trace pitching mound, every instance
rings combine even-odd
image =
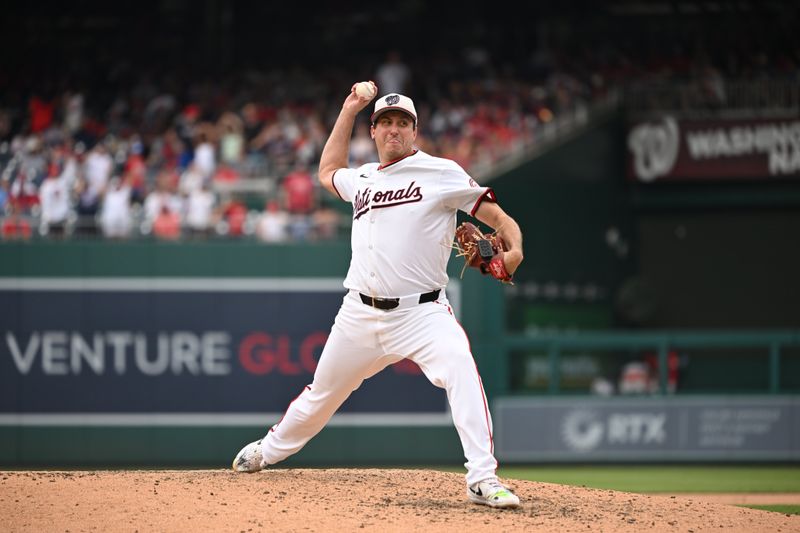
[[[0,472],[0,531],[9,531],[273,531],[354,531],[359,529],[388,531],[529,531],[546,532],[585,531],[754,532],[781,532],[800,531],[800,516],[791,516],[678,497],[641,495],[525,481],[509,481],[523,503],[521,510],[495,510],[467,502],[463,475],[421,470],[333,469],[275,469],[253,474],[238,474],[228,471],[132,471]]]

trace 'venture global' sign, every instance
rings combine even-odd
[[[288,404],[311,381],[344,292],[339,280],[323,283],[313,279],[294,289],[278,278],[275,282],[215,279],[205,280],[54,279],[6,281],[0,292],[0,417],[49,414],[136,413],[282,413]],[[447,413],[444,392],[430,384],[415,364],[398,362],[370,380],[341,407],[344,413]]]

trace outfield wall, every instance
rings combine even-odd
[[[326,243],[315,250],[305,246],[265,247],[250,243],[159,244],[91,242],[0,244],[0,464],[10,466],[72,466],[147,465],[224,466],[241,445],[263,435],[310,379],[344,290],[341,286],[349,257],[347,243]],[[785,428],[798,427],[793,383],[782,379],[796,364],[797,331],[751,338],[643,333],[507,335],[502,287],[470,272],[460,281],[455,261],[449,295],[468,333],[497,424],[497,452],[502,461],[588,461],[619,457],[643,460],[797,460],[797,435]],[[704,346],[732,346],[754,341],[770,348],[764,366],[762,392],[792,404],[775,419],[770,435],[792,436],[783,453],[744,454],[728,453],[677,453],[673,437],[657,449],[644,442],[628,442],[620,454],[560,453],[568,413],[553,409],[555,397],[508,398],[516,369],[508,364],[514,349],[546,352],[551,370],[550,396],[560,395],[559,351],[653,347],[665,358],[670,345],[702,342]],[[318,437],[286,465],[460,463],[463,457],[442,391],[430,385],[414,365],[396,365],[361,385]],[[649,401],[670,412],[686,398],[558,397],[576,411],[595,413],[619,431],[620,421],[645,419],[603,412],[607,404],[627,412]],[[526,409],[509,414],[508,402],[523,402]],[[580,419],[598,432],[598,421]],[[649,429],[630,426],[631,435]]]

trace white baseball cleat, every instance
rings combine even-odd
[[[467,493],[469,498],[473,503],[490,506],[496,508],[517,508],[521,505],[519,498],[503,485],[495,478],[490,478],[468,486]]]
[[[233,461],[232,466],[233,470],[237,472],[249,472],[247,473],[257,472],[263,469],[263,458],[261,450],[261,440],[258,440],[247,445],[241,449]]]

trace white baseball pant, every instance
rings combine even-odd
[[[266,464],[276,464],[298,451],[321,430],[341,405],[362,382],[392,364],[406,358],[415,362],[434,385],[445,389],[454,423],[461,441],[466,459],[467,483],[471,484],[495,476],[497,463],[493,455],[492,424],[487,402],[478,371],[472,355],[466,334],[455,318],[443,291],[437,301],[419,304],[417,295],[401,299],[399,308],[387,311],[364,305],[356,291],[349,291],[345,297],[320,358],[312,382],[289,406],[282,420],[272,427],[262,442],[262,453]]]

